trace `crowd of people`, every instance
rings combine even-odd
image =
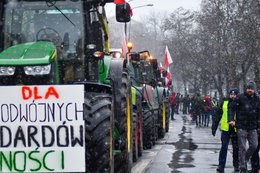
[[[258,173],[260,168],[259,161],[260,135],[260,90],[257,91],[256,86],[254,82],[249,82],[246,86],[244,92],[240,93],[237,88],[231,88],[228,97],[224,98],[219,101],[213,97],[211,100],[209,96],[201,97],[200,93],[193,96],[187,95],[183,97],[181,94],[173,92],[172,93],[169,99],[170,104],[172,109],[171,114],[171,120],[174,120],[174,114],[179,114],[180,110],[184,114],[189,114],[194,122],[196,122],[196,126],[199,127],[203,126],[208,127],[212,116],[212,123],[211,130],[214,137],[218,128],[221,130],[221,146],[219,154],[217,172],[224,172],[226,161],[229,142],[231,139],[233,150],[233,160],[234,172],[249,173]],[[250,160],[251,162],[252,171],[249,171],[247,167]]]
[[[171,120],[175,120],[174,118],[174,114],[179,114],[179,112],[182,112],[184,114],[188,114],[190,112],[191,98],[189,95],[186,95],[184,96],[179,93],[176,94],[176,92],[172,92],[171,96],[170,96],[169,100],[172,110],[171,116]]]
[[[171,96],[170,96],[169,100],[171,107],[171,120],[175,120],[174,115],[175,114],[179,114],[180,112],[184,114],[189,114],[192,118],[193,121],[196,122],[196,126],[200,127],[204,126],[208,127],[210,122],[211,116],[214,115],[218,106],[218,102],[216,98],[214,96],[212,100],[211,100],[209,96],[205,96],[203,99],[200,94],[192,95],[186,95],[184,96],[179,93],[176,94],[176,92],[172,92]]]

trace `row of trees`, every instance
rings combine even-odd
[[[232,87],[238,87],[242,91],[244,88],[244,84],[251,80],[256,82],[260,90],[260,39],[260,2],[257,0],[203,0],[200,12],[193,12],[188,10],[180,9],[171,14],[168,18],[164,20],[163,29],[165,34],[166,42],[172,52],[175,62],[172,69],[178,78],[185,84],[190,83],[198,93],[201,89],[204,95],[209,89],[216,88],[221,97]]]
[[[136,51],[147,49],[157,58],[163,60],[165,45],[168,45],[171,54],[173,58],[173,63],[171,66],[171,72],[173,73],[174,79],[182,83],[184,87],[191,86],[195,92],[201,92],[205,95],[211,89],[216,89],[220,95],[222,97],[229,88],[236,87],[242,91],[246,82],[251,81],[255,81],[259,90],[260,88],[260,9],[260,4],[259,0],[202,0],[201,11],[192,11],[180,8],[168,15],[159,13],[154,13],[144,18],[142,23],[132,21],[131,26],[130,38],[134,43]]]

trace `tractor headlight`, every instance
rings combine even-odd
[[[47,65],[35,66],[25,66],[24,69],[26,75],[46,75],[50,73],[51,69],[51,64]]]
[[[0,69],[0,76],[9,76],[14,75],[15,71],[15,67],[7,66],[1,66]]]

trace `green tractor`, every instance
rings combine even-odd
[[[148,84],[145,89],[148,96],[149,94],[149,83],[152,88],[152,92],[150,97],[151,103],[150,101],[150,106],[149,108],[153,113],[155,124],[155,130],[154,137],[152,143],[154,144],[156,139],[162,138],[164,137],[166,130],[167,125],[169,122],[169,111],[166,100],[167,101],[165,88],[160,86],[159,84],[161,80],[161,78],[157,60],[150,57],[149,52],[144,51],[139,53],[142,60],[143,58],[144,60],[144,65],[142,69],[143,76],[145,77],[146,84]]]
[[[166,85],[167,71],[168,70],[162,69],[159,68],[161,75],[161,77],[157,80],[161,81],[159,83],[159,87],[162,88],[163,88],[163,102],[165,103],[166,111],[166,123],[165,132],[168,132],[169,131],[169,127],[171,112],[171,107],[169,101],[169,99],[172,89],[171,90],[172,84],[169,86]]]
[[[161,74],[159,66],[158,68],[158,63],[157,59],[149,59],[150,63],[151,63],[154,75],[156,78],[156,93],[154,94],[158,95],[158,100],[159,110],[157,126],[158,126],[158,136],[159,138],[163,138],[165,135],[165,133],[169,131],[169,126],[170,112],[169,95],[169,91],[165,84],[165,80],[167,73],[163,73]]]
[[[142,136],[144,149],[148,149],[152,147],[155,143],[158,138],[162,138],[167,130],[167,124],[169,124],[169,110],[167,106],[167,99],[165,93],[165,88],[158,86],[158,80],[162,80],[160,78],[160,74],[157,61],[156,59],[150,59],[150,55],[148,51],[138,52],[140,53],[129,52],[129,61],[128,66],[130,74],[132,81],[132,85],[141,95],[141,99],[139,99],[141,103],[141,108],[137,109],[137,113],[141,109],[142,117]]]
[[[0,2],[0,32],[0,83],[1,87],[34,85],[38,86],[43,85],[84,85],[84,101],[83,108],[85,125],[84,129],[85,143],[85,172],[95,173],[116,172],[130,172],[132,161],[132,112],[130,79],[126,67],[126,60],[119,58],[114,58],[109,54],[108,27],[104,7],[106,3],[113,2],[113,0],[4,0]],[[117,4],[117,17],[121,23],[130,21],[129,8],[127,4]],[[11,172],[15,170],[8,164],[5,171],[1,159],[1,171]],[[78,157],[76,153],[70,156],[72,160]],[[50,172],[47,170],[37,170],[41,172]]]

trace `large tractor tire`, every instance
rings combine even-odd
[[[143,112],[143,141],[144,149],[151,149],[153,144],[154,132],[154,119],[153,114],[149,109],[145,109]]]
[[[121,116],[116,121],[118,122],[119,126],[119,132],[121,137],[120,146],[119,150],[121,150],[121,154],[117,154],[115,157],[115,172],[120,173],[130,173],[131,171],[132,163],[133,159],[132,146],[132,117],[131,93],[131,87],[129,77],[128,75],[125,71],[122,75],[122,82],[120,90],[121,96],[121,104],[120,102],[121,108]]]
[[[138,137],[139,135],[138,140],[138,155],[139,157],[142,156],[143,148],[143,118],[141,110],[138,114],[138,120],[139,118],[138,125]]]
[[[137,94],[136,95],[136,105],[134,110],[136,113],[136,118],[137,124],[138,128],[137,126],[138,131],[136,132],[138,137],[137,141],[138,153],[137,152],[138,156],[138,157],[142,156],[143,148],[143,125],[142,108],[142,99],[143,99],[141,94],[139,94],[143,91],[138,90]]]
[[[154,111],[153,116],[153,127],[152,131],[153,131],[152,135],[153,135],[152,143],[154,146],[159,137],[158,136],[159,122],[159,117],[158,119],[159,115],[159,110],[154,110],[153,113]]]
[[[133,162],[136,162],[138,160],[139,146],[139,126],[137,113],[134,110],[133,112]]]
[[[86,172],[95,173],[110,173],[110,161],[114,159],[112,154],[113,150],[112,144],[113,145],[112,137],[111,124],[112,111],[111,110],[112,104],[111,99],[111,95],[103,93],[97,93],[91,92],[93,93],[86,93],[85,96],[84,110],[85,126],[86,136],[85,134],[86,148]]]

